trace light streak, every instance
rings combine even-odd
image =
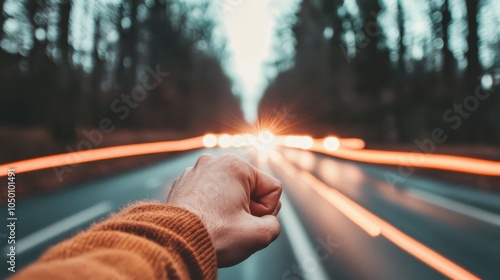
[[[120,146],[96,149],[68,153],[48,156],[8,163],[0,166],[0,176],[7,176],[7,169],[13,167],[16,169],[16,173],[20,173],[61,166],[70,165],[74,165],[87,162],[110,159],[131,156],[160,153],[183,151],[191,150],[203,147],[203,136],[180,140],[138,144],[124,145]]]
[[[402,152],[374,150],[352,150],[340,148],[334,151],[329,151],[316,140],[314,146],[309,150],[326,154],[345,159],[362,162],[387,165],[404,166],[410,166],[420,168],[426,168],[468,173],[481,175],[496,176],[500,176],[500,162],[451,155],[419,153],[415,152]]]
[[[364,149],[365,147],[365,141],[361,139],[357,138],[339,138],[340,143],[340,147],[344,148],[353,149]]]
[[[305,149],[306,150],[312,148],[314,144],[314,141],[312,137],[308,136],[300,136],[288,135],[290,136],[285,136],[284,139],[283,144],[288,147],[295,148]]]
[[[298,176],[311,188],[372,237],[383,236],[399,247],[424,263],[438,271],[444,275],[452,279],[466,279],[475,280],[480,278],[428,247],[401,231],[361,206],[319,180],[309,172],[304,171],[298,172],[290,163],[288,167],[282,168],[291,176]],[[278,161],[279,166],[285,166],[286,161],[283,157],[274,155],[271,159]]]
[[[271,159],[278,162],[279,166],[290,176],[294,177],[298,175],[306,184],[323,197],[334,206],[349,219],[356,224],[371,236],[374,237],[380,235],[381,231],[379,227],[369,219],[367,217],[364,209],[355,203],[344,195],[337,191],[332,189],[332,191],[326,191],[321,186],[316,183],[317,179],[309,173],[305,171],[299,171],[294,167],[278,153],[272,153]]]

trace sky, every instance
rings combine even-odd
[[[221,25],[221,31],[227,42],[226,48],[230,56],[225,65],[226,70],[234,81],[234,92],[241,97],[243,110],[247,121],[252,122],[256,121],[258,103],[265,88],[269,72],[265,68],[266,62],[272,61],[276,54],[273,52],[274,40],[278,20],[285,15],[294,12],[297,8],[298,0],[285,1],[281,0],[218,0],[220,11],[219,18]]]

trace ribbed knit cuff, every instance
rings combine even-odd
[[[143,223],[150,223],[160,227],[165,228],[175,233],[177,237],[183,239],[184,242],[177,244],[182,247],[175,248],[187,254],[185,246],[187,245],[191,250],[195,252],[194,256],[187,256],[183,259],[188,267],[200,267],[199,273],[203,275],[203,279],[216,279],[217,275],[217,266],[215,249],[210,236],[205,226],[200,218],[195,214],[187,210],[182,208],[153,201],[146,201],[132,204],[113,216],[121,220],[131,220]],[[166,239],[163,237],[150,238],[155,240],[162,244]],[[136,232],[141,235],[147,235],[148,227],[144,227],[144,232]]]

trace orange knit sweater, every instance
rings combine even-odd
[[[217,275],[217,269],[215,251],[208,233],[202,222],[196,215],[181,208],[158,203],[148,203],[142,202],[130,206],[100,223],[94,225],[86,231],[53,247],[34,263],[14,276],[15,280],[34,279],[182,279],[215,279]]]

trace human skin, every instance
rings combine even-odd
[[[167,199],[168,204],[177,206],[192,212],[201,218],[209,233],[216,251],[218,267],[225,267],[234,265],[244,260],[257,251],[266,247],[279,236],[280,226],[276,216],[281,208],[280,196],[282,191],[281,181],[261,171],[246,161],[236,155],[228,154],[224,155],[219,158],[209,154],[203,154],[198,160],[194,166],[189,168],[174,181]]]

